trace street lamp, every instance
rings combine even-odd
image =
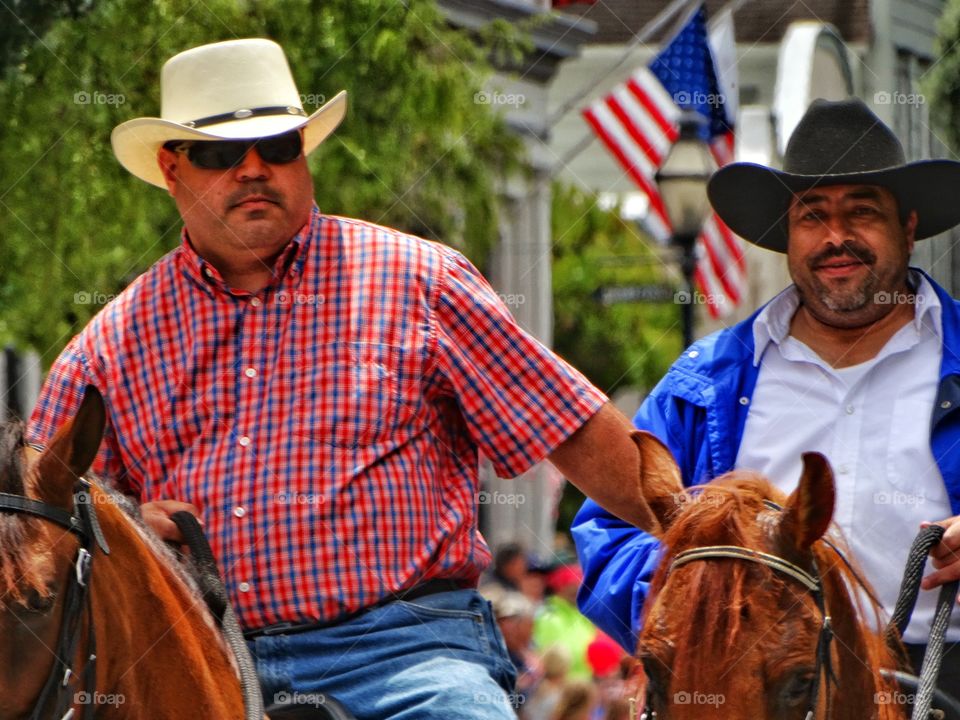
[[[706,185],[716,166],[708,147],[700,133],[707,120],[702,115],[693,111],[684,111],[679,120],[679,136],[655,177],[665,208],[673,229],[671,244],[680,249],[685,296],[681,300],[682,323],[684,347],[688,347],[693,341],[694,296],[693,277],[696,266],[696,241],[709,208]]]

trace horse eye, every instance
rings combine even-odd
[[[813,672],[809,671],[804,671],[793,675],[780,694],[784,705],[794,707],[811,700],[810,696],[813,688],[814,676]]]
[[[27,612],[37,614],[46,614],[54,607],[57,598],[55,593],[50,593],[43,595],[35,589],[30,589],[25,599],[24,606]]]

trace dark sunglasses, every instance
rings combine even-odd
[[[186,141],[176,140],[165,143],[163,147],[171,151],[185,153],[193,166],[201,169],[224,170],[239,166],[252,147],[256,149],[263,161],[273,164],[287,164],[297,159],[302,151],[302,139],[299,131],[292,131],[285,134],[263,138],[247,140],[201,141]]]

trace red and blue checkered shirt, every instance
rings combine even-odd
[[[232,290],[186,239],[104,308],[66,348],[52,367],[30,423],[29,440],[43,445],[79,405],[85,385],[94,384],[107,399],[108,427],[93,470],[143,501],[174,499],[197,504],[242,624],[249,629],[278,623],[337,619],[427,578],[454,578],[472,584],[489,562],[489,552],[477,528],[478,449],[491,459],[499,476],[514,477],[545,457],[599,409],[606,399],[576,371],[520,329],[487,281],[454,249],[367,223],[323,215],[315,207],[310,220],[278,258],[271,283],[257,294]]]

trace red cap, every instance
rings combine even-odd
[[[562,588],[568,585],[573,584],[580,585],[583,579],[583,575],[579,566],[575,565],[564,565],[553,570],[547,577],[547,587],[553,592],[557,592]]]
[[[596,637],[589,645],[586,653],[588,662],[593,672],[596,677],[603,677],[619,670],[624,653],[618,644],[611,638],[599,630]]]

